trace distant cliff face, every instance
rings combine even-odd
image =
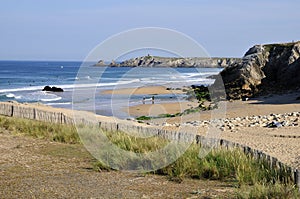
[[[108,66],[115,67],[211,67],[215,68],[220,67],[226,67],[234,63],[242,61],[240,60],[242,59],[234,58],[181,58],[170,58],[166,57],[150,56],[142,56],[144,57],[140,57],[127,60],[120,63],[112,62]],[[103,66],[103,62],[99,62],[96,66]]]
[[[300,42],[293,43],[261,45],[257,45],[249,49],[246,53],[241,62],[232,64],[224,69],[221,73],[228,98],[235,99],[239,99],[245,97],[251,97],[257,94],[265,94],[280,91],[295,89],[300,87]]]

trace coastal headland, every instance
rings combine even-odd
[[[167,57],[163,57],[155,56],[147,55],[149,56],[138,57],[123,61],[119,63],[113,61],[109,63],[102,60],[95,64],[95,66],[99,66],[122,67],[176,67],[198,67],[219,68],[223,68],[237,62],[240,62],[242,60],[239,58],[216,58],[218,57],[210,58],[203,58],[199,57],[187,58]]]

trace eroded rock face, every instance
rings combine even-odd
[[[243,62],[232,64],[224,69],[221,73],[224,83],[228,99],[240,99],[254,96],[261,93],[265,94],[273,92],[296,89],[300,87],[300,41],[295,43],[260,45],[256,45],[248,50],[243,58]]]

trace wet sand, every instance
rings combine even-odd
[[[183,93],[182,90],[167,90],[167,87],[163,86],[150,86],[148,87],[129,88],[111,90],[107,90],[102,92],[102,94],[122,95],[151,95],[168,94],[181,94]]]

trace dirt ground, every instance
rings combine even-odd
[[[92,167],[94,160],[85,149],[80,145],[74,145],[51,142],[39,139],[35,139],[28,137],[12,135],[0,128],[0,198],[217,198],[232,198],[235,188],[227,182],[185,179],[180,183],[171,181],[165,176],[161,176],[149,174],[143,174],[115,171],[95,171]]]

